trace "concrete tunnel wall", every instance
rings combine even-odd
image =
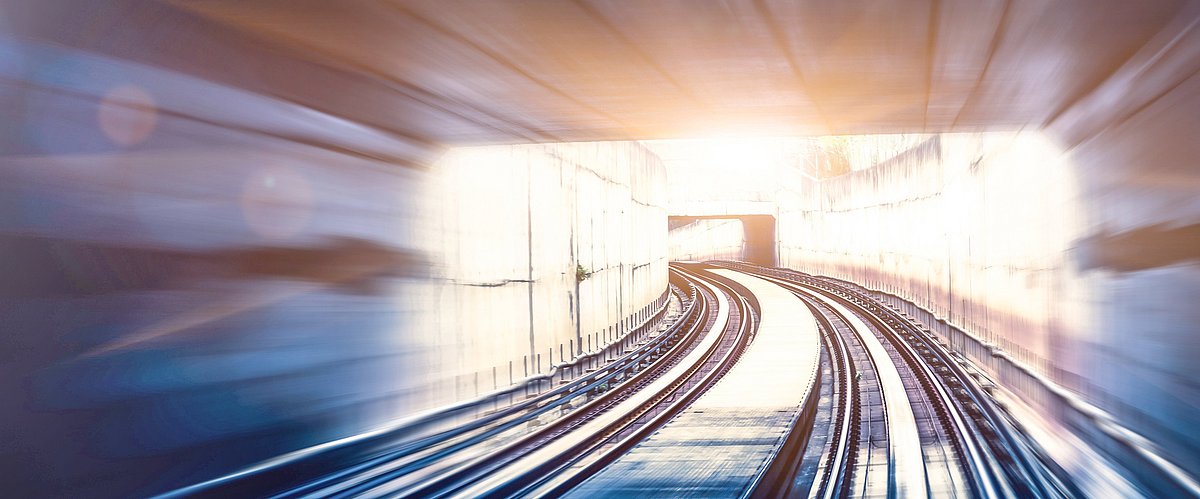
[[[397,304],[425,276],[425,258],[413,247],[416,185],[424,173],[411,165],[432,158],[432,151],[283,100],[167,70],[84,52],[2,40],[4,78],[20,84],[0,86],[0,98],[14,115],[0,130],[0,314],[3,324],[0,391],[8,397],[0,417],[4,489],[15,495],[76,495],[146,496],[307,446],[362,432],[403,414],[413,351],[404,338],[417,311]]]
[[[3,325],[0,392],[10,396],[0,414],[0,485],[16,495],[149,495],[210,478],[278,455],[360,433],[508,382],[507,362],[550,349],[590,334],[627,328],[667,287],[664,175],[656,157],[636,144],[602,143],[488,147],[453,151],[438,163],[438,148],[355,124],[284,99],[160,68],[83,52],[3,39],[0,74],[17,85],[0,84],[0,101],[13,103],[14,120],[0,126],[0,313]],[[576,288],[576,263],[594,273]],[[492,366],[505,366],[494,380]]]
[[[1087,300],[1070,284],[1074,277],[1068,251],[1082,229],[1082,214],[1073,173],[1054,146],[1035,134],[939,135],[878,165],[806,186],[807,196],[796,196],[781,206],[781,260],[783,265],[849,280],[910,299],[938,315],[1008,349],[1023,360],[1045,369],[1051,357],[1064,369],[1083,369],[1066,339],[1086,333],[1065,328],[1086,328],[1086,323],[1059,314],[1063,310],[1046,306],[1056,300]]]
[[[781,263],[785,266],[839,276],[895,293],[932,311],[945,320],[992,343],[1024,365],[1114,416],[1121,424],[1143,436],[1170,461],[1194,475],[1200,474],[1200,435],[1188,430],[1200,424],[1200,388],[1192,381],[1200,377],[1200,310],[1194,304],[1200,293],[1200,167],[1200,142],[1193,136],[1200,124],[1200,36],[1190,15],[1174,19],[1089,91],[1051,118],[1042,130],[992,137],[944,136],[881,167],[818,183],[795,177],[780,198]],[[981,363],[1009,370],[1001,359],[984,353]],[[1047,415],[1062,415],[1052,406],[1042,406]]]
[[[1158,140],[1173,137],[1186,114],[1164,105],[1150,108],[1161,121],[1152,125],[1157,133],[1129,133],[1067,149],[1060,138],[1036,132],[939,135],[874,167],[820,182],[800,180],[781,199],[780,238],[782,266],[842,278],[906,299],[1007,354],[1026,367],[1075,392],[1155,443],[1179,465],[1196,472],[1200,446],[1196,435],[1179,430],[1200,424],[1197,390],[1187,381],[1197,377],[1194,359],[1200,354],[1200,341],[1195,337],[1196,310],[1184,303],[1197,294],[1196,236],[1187,227],[1172,230],[1161,224],[1179,225],[1181,205],[1150,196],[1137,172],[1174,169],[1176,179],[1197,176],[1197,170],[1170,162],[1199,157],[1193,140]],[[1013,379],[1012,365],[984,352],[970,352],[1002,380]],[[1049,415],[1062,413],[1052,404],[1040,407]],[[1195,98],[1178,104],[1200,108]],[[1180,188],[1194,191],[1194,182]]]
[[[658,157],[634,141],[532,145],[483,146],[453,149],[431,167],[424,198],[431,211],[420,219],[422,249],[435,260],[428,292],[415,295],[418,309],[426,309],[412,331],[420,347],[421,370],[441,377],[422,384],[427,403],[446,403],[509,385],[509,362],[518,380],[525,377],[525,363],[529,362],[529,373],[548,372],[551,366],[585,349],[609,342],[651,314],[651,304],[662,298],[667,286],[665,180]],[[591,274],[577,283],[577,269]]]

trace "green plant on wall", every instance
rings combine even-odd
[[[576,278],[577,282],[582,282],[587,279],[592,275],[592,272],[583,267],[581,264],[577,264],[576,273]]]

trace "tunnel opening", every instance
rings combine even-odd
[[[703,217],[668,216],[668,239],[674,248],[670,256],[672,260],[693,260],[724,259],[741,261],[769,267],[777,266],[777,256],[776,217],[769,215],[732,215]],[[737,227],[734,231],[723,230],[729,226],[719,222],[736,222]],[[697,243],[688,239],[697,238],[705,238],[704,242]],[[700,221],[711,221],[719,223],[706,225]]]

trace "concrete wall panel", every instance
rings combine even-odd
[[[426,254],[434,255],[433,270],[438,305],[416,332],[429,353],[428,379],[417,382],[456,388],[430,391],[436,404],[485,392],[497,384],[491,378],[492,366],[503,374],[498,386],[508,385],[508,363],[513,361],[519,377],[524,377],[526,362],[532,375],[579,354],[581,345],[596,347],[629,329],[637,315],[666,290],[666,224],[663,171],[657,157],[636,143],[581,143],[577,144],[485,146],[453,149],[433,165],[425,193],[433,214],[422,227]],[[577,283],[577,270],[591,275]]]
[[[1199,239],[1188,231],[1195,192],[1194,142],[1171,135],[1195,128],[1195,99],[1182,87],[1135,119],[1069,151],[1049,136],[1036,132],[940,135],[873,167],[795,189],[810,193],[781,196],[780,235],[781,265],[845,279],[906,299],[1001,350],[1032,370],[1074,391],[1164,447],[1178,461],[1194,468],[1200,447],[1193,437],[1177,430],[1197,424],[1199,398],[1186,380],[1196,377],[1193,360],[1200,350],[1194,336],[1195,308],[1184,305],[1185,296],[1195,296],[1193,251],[1181,250]]]

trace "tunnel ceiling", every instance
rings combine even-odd
[[[439,112],[446,119],[437,139],[450,142],[529,140],[595,140],[691,136],[728,133],[823,134],[1005,129],[1044,125],[1104,81],[1149,40],[1181,7],[1174,2],[1106,2],[1102,9],[1093,2],[896,0],[832,2],[753,1],[735,2],[655,1],[651,2],[469,1],[340,2],[283,0],[251,2],[224,0],[177,3],[205,18],[241,30],[315,62],[368,72]]]
[[[183,69],[202,73],[243,58],[259,61],[241,79],[271,80],[268,90],[312,106],[334,108],[343,117],[435,143],[613,140],[721,135],[805,135],[961,131],[1045,126],[1101,85],[1165,29],[1184,4],[1172,1],[1106,2],[1102,9],[1090,1],[941,1],[899,0],[824,2],[761,1],[705,2],[682,0],[632,2],[491,0],[475,1],[178,0],[151,4],[117,1],[82,12],[65,8],[54,20],[52,39],[94,47],[106,42],[111,52],[168,66],[222,51],[251,57],[208,56],[207,66]],[[307,77],[314,66],[336,75],[320,79]],[[16,13],[9,12],[14,28],[30,30]],[[128,30],[130,22],[153,26],[153,30]],[[135,31],[152,39],[121,39]],[[50,0],[30,9],[49,9]]]

